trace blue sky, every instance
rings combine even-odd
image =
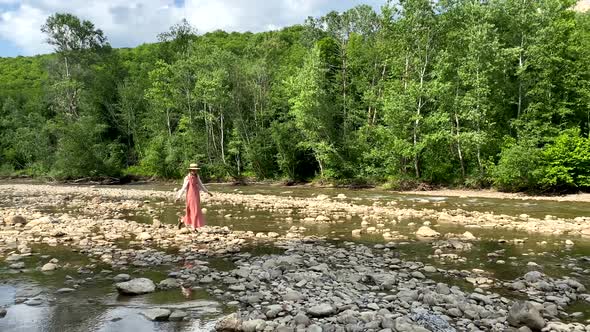
[[[128,47],[155,41],[157,34],[166,30],[172,25],[185,18],[201,32],[205,32],[220,29],[228,31],[264,31],[303,22],[307,16],[320,16],[332,10],[342,11],[362,3],[368,4],[378,9],[386,0],[0,0],[0,57],[37,54],[50,52],[51,48],[43,42],[45,38],[40,31],[40,27],[48,16],[56,12],[69,12],[83,19],[88,19],[105,32],[111,44],[115,47]]]

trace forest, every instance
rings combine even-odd
[[[491,187],[507,191],[533,191],[548,192],[587,191],[590,187],[590,14],[574,11],[574,0],[403,0],[386,3],[378,10],[366,5],[307,19],[299,25],[261,33],[212,32],[201,34],[184,20],[158,35],[158,41],[133,48],[113,48],[99,26],[66,13],[52,14],[41,28],[55,53],[30,57],[0,58],[0,175],[24,175],[64,180],[77,178],[139,176],[166,179],[182,177],[189,162],[199,162],[204,180],[263,180],[385,186],[394,189],[439,186],[480,188]]]

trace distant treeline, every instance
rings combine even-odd
[[[341,13],[334,12],[279,31],[256,33],[228,33],[220,31],[200,35],[185,20],[158,36],[160,42],[129,49],[113,49],[100,29],[69,14],[56,13],[41,27],[56,50],[54,54],[32,57],[0,58],[0,173],[45,176],[63,179],[131,174],[167,178],[179,178],[188,162],[200,162],[204,178],[231,179],[249,178],[304,181],[315,180],[344,183],[385,183],[394,188],[412,187],[421,183],[476,187],[494,186],[503,190],[569,191],[590,189],[590,14],[573,11],[574,0],[404,0],[385,4],[378,13],[365,4]]]

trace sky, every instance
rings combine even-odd
[[[157,35],[185,18],[202,33],[220,29],[228,31],[250,31],[255,32],[278,29],[285,26],[301,23],[309,16],[321,16],[332,10],[342,11],[360,4],[369,4],[377,10],[386,0],[0,0],[0,57],[42,54],[52,52],[51,47],[44,42],[45,38],[40,29],[48,16],[57,12],[67,12],[94,23],[97,28],[102,29],[113,47],[131,47],[156,40]]]

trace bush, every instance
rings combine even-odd
[[[169,137],[165,135],[160,135],[155,137],[151,140],[140,165],[142,170],[140,174],[168,178],[177,178],[181,176],[180,170],[183,164],[182,157],[177,151],[178,148],[174,141],[173,137]]]
[[[102,135],[107,127],[97,122],[94,117],[84,116],[74,121],[66,120],[67,123],[61,123],[57,126],[58,130],[58,141],[54,164],[52,172],[52,176],[63,179],[87,177],[119,176],[122,165],[122,159],[124,152],[124,146],[115,142],[109,142],[103,141]]]
[[[492,180],[495,186],[501,190],[512,191],[532,190],[538,188],[538,181],[541,168],[542,154],[542,150],[526,142],[520,142],[516,144],[513,139],[510,139],[501,150],[498,164],[491,169]]]
[[[590,139],[581,137],[579,130],[567,130],[560,135],[552,144],[546,146],[543,152],[543,166],[542,173],[539,183],[545,189],[569,190],[577,188],[590,188]]]

